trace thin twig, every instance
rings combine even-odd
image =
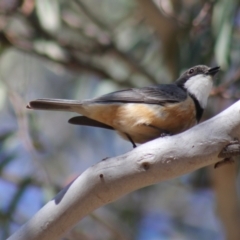
[[[104,30],[104,32],[109,39],[110,43],[109,44],[110,47],[107,50],[111,51],[109,52],[114,52],[115,56],[120,59],[129,66],[132,70],[141,74],[148,78],[150,82],[155,83],[157,83],[156,79],[149,73],[145,70],[143,66],[139,63],[137,59],[136,59],[131,56],[131,57],[127,54],[119,49],[114,40],[113,32],[110,32],[110,31],[106,25],[101,21],[90,11],[88,9],[80,0],[73,0],[78,6],[80,10],[84,12],[85,14],[92,22],[95,25],[100,29]]]

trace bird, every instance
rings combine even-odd
[[[38,99],[28,102],[27,109],[66,111],[75,112],[81,115],[71,118],[68,122],[72,124],[87,126],[98,127],[107,129],[116,130],[119,135],[132,143],[133,147],[137,147],[136,143],[141,144],[152,140],[156,138],[180,133],[198,124],[207,105],[208,98],[212,89],[214,77],[220,69],[220,66],[213,67],[209,67],[205,65],[197,65],[184,72],[174,83],[168,84],[161,84],[139,88],[130,88],[109,93],[92,99],[88,99],[80,101],[76,100],[54,99],[47,98],[43,99]]]

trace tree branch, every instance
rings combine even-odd
[[[120,197],[128,193],[143,187],[162,181],[182,175],[208,165],[213,164],[221,160],[217,156],[225,146],[235,138],[240,136],[240,101],[239,101],[215,117],[192,128],[180,134],[172,136],[157,139],[142,145],[127,153],[117,157],[104,160],[90,167],[84,172],[73,182],[67,187],[62,190],[53,200],[49,202],[28,222],[18,231],[9,238],[9,240],[36,240],[59,239],[60,236],[72,227],[80,220],[95,209],[114,201]]]
[[[236,239],[240,239],[240,228],[239,230],[240,222],[240,217],[239,198],[236,190],[237,174],[238,176],[237,169],[237,164],[230,164],[232,165],[227,165],[223,168],[221,168],[217,171],[211,170],[211,175],[216,198],[216,210],[217,214],[220,218],[222,223],[222,228],[224,229],[225,237],[224,239],[232,240]],[[222,179],[224,175],[224,180]]]
[[[75,0],[74,1],[81,11],[83,11],[87,17],[91,20],[91,22],[104,32],[109,41],[109,47],[106,52],[109,52],[114,54],[116,58],[120,59],[122,61],[134,72],[141,74],[147,78],[150,82],[156,84],[157,80],[141,65],[137,59],[123,51],[119,49],[117,45],[114,40],[114,33],[109,29],[108,28],[106,24],[105,24],[92,13],[82,2],[83,1]]]

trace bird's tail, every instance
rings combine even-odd
[[[45,110],[65,111],[76,112],[76,109],[80,109],[82,105],[82,103],[81,101],[73,100],[53,99],[38,99],[28,103],[27,107],[28,109]]]

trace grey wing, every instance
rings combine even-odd
[[[149,87],[139,88],[135,88],[123,90],[118,91],[101,96],[101,97],[90,100],[91,102],[98,103],[112,103],[116,102],[125,103],[139,103],[156,104],[163,105],[167,103],[178,103],[176,102],[184,101],[187,97],[187,92],[182,89],[176,85],[174,84],[164,84],[162,85]]]

